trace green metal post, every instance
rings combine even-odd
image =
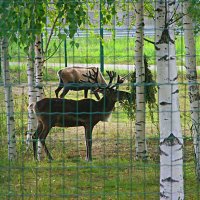
[[[67,67],[67,39],[65,39],[64,42],[64,55],[65,67]]]
[[[0,77],[1,75],[1,46],[0,48]],[[0,42],[1,42],[1,41],[0,40]]]
[[[103,74],[104,72],[104,49],[102,39],[103,41],[103,21],[102,6],[102,0],[100,0],[100,69]]]

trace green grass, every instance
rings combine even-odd
[[[51,135],[52,139],[47,142],[49,148],[50,148],[55,160],[50,163],[45,159],[41,162],[35,162],[32,158],[33,156],[31,151],[25,153],[22,147],[18,147],[18,156],[18,160],[14,162],[7,162],[6,142],[2,142],[5,146],[0,148],[1,157],[0,170],[0,197],[2,200],[13,199],[60,199],[64,198],[75,199],[134,199],[139,200],[143,199],[154,200],[159,199],[159,155],[157,147],[158,140],[152,139],[148,139],[148,143],[150,150],[150,157],[148,162],[141,162],[134,159],[134,144],[130,145],[131,140],[121,140],[117,148],[114,139],[108,140],[115,133],[110,133],[105,137],[109,138],[103,143],[98,135],[99,141],[94,133],[95,142],[93,148],[93,163],[87,163],[84,159],[85,153],[83,141],[78,142],[78,147],[76,141],[70,141],[74,136],[65,136],[65,141],[56,139]],[[187,141],[185,148],[185,153],[187,149],[184,165],[185,187],[185,199],[192,200],[198,200],[200,184],[196,181],[194,171],[194,162],[192,154],[192,141]]]
[[[14,101],[18,157],[17,161],[9,162],[7,159],[7,144],[6,123],[5,106],[3,102],[3,88],[0,86],[0,122],[0,199],[4,200],[11,199],[15,200],[26,199],[82,199],[120,199],[124,200],[129,199],[139,200],[143,199],[154,200],[159,199],[159,135],[155,125],[150,122],[149,116],[147,116],[147,141],[149,153],[149,158],[147,162],[143,162],[135,160],[135,136],[134,122],[129,121],[119,104],[114,112],[111,121],[104,123],[100,123],[94,128],[93,137],[93,162],[88,164],[85,160],[85,152],[84,131],[82,127],[76,128],[66,128],[68,129],[56,128],[52,129],[47,138],[47,145],[55,160],[49,163],[43,153],[43,160],[39,162],[34,161],[32,147],[27,153],[25,150],[25,133],[27,129],[27,97],[21,94],[27,94],[27,86],[20,85],[13,88]],[[188,125],[189,119],[186,115],[185,111],[189,110],[188,103],[184,97],[187,93],[184,85],[182,85],[180,91],[183,130],[184,138],[184,171],[185,199],[192,200],[198,200],[200,192],[200,183],[197,182],[195,176],[195,167],[192,141]],[[48,97],[53,92],[55,86],[49,86],[44,87]],[[76,98],[76,92],[70,92],[67,98]]]
[[[134,51],[135,41],[134,43],[135,38],[131,37],[116,38],[114,41],[112,37],[104,37],[104,62],[107,64],[129,64],[134,65]],[[96,36],[92,36],[87,38],[75,38],[75,42],[79,43],[79,47],[77,48],[70,45],[71,40],[67,39],[67,59],[68,63],[99,64],[100,62],[100,55],[99,40]],[[176,55],[178,65],[184,65],[185,50],[184,49],[184,40],[182,36],[177,36],[176,43]],[[11,61],[26,62],[27,57],[24,53],[22,48],[20,48],[15,45],[10,47],[10,51]],[[149,64],[155,64],[155,50],[153,45],[145,41],[144,49],[144,53],[150,58]],[[59,63],[64,63],[64,44],[62,44],[58,50],[52,58],[48,60],[48,62]],[[197,53],[200,52],[200,37],[196,35],[196,47],[197,65],[200,65],[200,55]],[[51,53],[48,55],[52,55],[53,51],[53,44],[55,41],[58,46],[59,41],[54,39],[50,44]],[[154,38],[147,38],[153,41]],[[44,38],[44,47],[46,42]]]

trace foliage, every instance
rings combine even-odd
[[[82,1],[78,0],[74,1],[70,1],[58,0],[56,4],[51,4],[51,0],[34,0],[36,1],[28,0],[24,0],[18,1],[12,0],[10,1],[2,1],[0,4],[0,9],[1,13],[0,18],[0,37],[5,35],[9,38],[11,43],[14,42],[20,46],[24,46],[24,49],[27,54],[28,48],[35,40],[36,35],[41,35],[44,31],[47,35],[49,34],[51,39],[53,32],[62,42],[68,36],[72,39],[78,28],[85,22],[86,18],[86,1]],[[45,30],[52,29],[50,34],[47,30],[46,33]],[[54,44],[54,49],[58,48]],[[47,16],[49,17],[47,21]]]
[[[190,5],[188,13],[189,13],[194,20],[194,29],[196,34],[199,33],[200,29],[200,11],[199,13],[200,7],[200,1],[198,0],[190,0]]]
[[[47,5],[47,0],[40,0],[31,1],[33,0],[28,0],[16,1],[12,0],[10,1],[6,1],[6,3],[1,4],[0,8],[3,12],[0,18],[1,23],[0,25],[1,29],[0,34],[1,37],[5,35],[9,38],[10,42],[10,43],[14,42],[20,45],[25,45],[25,50],[27,50],[27,47],[34,42],[35,38],[36,35],[41,33],[43,28],[46,21],[46,9],[45,5]]]
[[[145,95],[145,101],[148,105],[149,110],[152,122],[154,122],[154,119],[152,109],[155,108],[156,104],[156,98],[155,96],[157,91],[155,81],[153,80],[153,76],[150,69],[148,67],[148,60],[146,56],[144,56],[145,77],[145,83],[144,81],[145,89],[144,93]],[[123,103],[123,107],[125,111],[130,119],[135,119],[136,103],[136,89],[137,85],[136,80],[136,72],[134,71],[130,76],[131,87],[130,92],[131,90],[131,95],[132,101],[131,103],[127,102],[127,101]]]

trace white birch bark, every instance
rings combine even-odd
[[[29,48],[28,60],[27,64],[27,68],[28,86],[28,100],[29,104],[28,109],[28,120],[27,135],[27,139],[26,141],[27,145],[27,149],[29,148],[31,139],[32,139],[32,136],[35,131],[37,127],[37,122],[36,117],[33,111],[29,106],[33,103],[36,102],[36,96],[35,83],[34,76],[35,78],[34,63],[34,48],[32,44]]]
[[[196,53],[195,42],[194,38],[195,38],[193,30],[194,29],[193,24],[192,18],[190,16],[188,12],[188,9],[190,5],[190,2],[186,1],[183,4],[183,14],[184,14],[183,18],[183,22],[184,36],[185,44],[186,56],[185,58],[186,76],[188,80],[188,91],[190,102],[190,108],[192,123],[193,141],[195,154],[196,162],[196,170],[199,181],[200,179],[200,129],[200,125],[199,112],[200,106],[199,93],[199,89],[197,81],[196,59]]]
[[[37,100],[38,101],[44,98],[43,83],[43,59],[42,54],[41,41],[41,37],[39,34],[37,37],[36,35],[35,48],[35,71],[36,75],[35,79],[37,95],[36,94]]]
[[[136,88],[136,121],[135,125],[136,131],[136,158],[139,159],[144,159],[144,161],[147,157],[147,150],[145,134],[145,104],[144,87],[145,77],[144,58],[143,54],[144,38],[144,23],[143,10],[144,2],[143,0],[139,0],[135,5],[136,21],[136,31],[135,52],[135,60],[136,80],[137,85]]]
[[[37,35],[39,36],[36,36],[35,47],[35,70],[36,78],[35,76],[36,90],[36,100],[38,101],[44,98],[43,81],[43,59],[42,55],[41,40],[41,35]],[[42,146],[41,142],[42,141],[38,140],[38,145],[37,154],[39,162],[41,160]]]
[[[174,35],[173,24],[168,26],[169,20],[173,14],[172,13],[174,10],[174,1],[168,1],[158,0],[156,4],[156,43],[157,49],[156,53],[157,67],[157,77],[159,86],[158,90],[159,94],[159,111],[160,133],[160,199],[180,200],[184,199],[183,172],[183,141],[181,128],[178,93],[179,93],[177,82],[178,76],[176,64],[175,43],[175,39]]]
[[[5,38],[4,37],[1,41],[1,58],[2,76],[4,86],[5,100],[6,108],[7,122],[7,126],[8,144],[8,158],[9,160],[13,160],[15,159],[17,155],[16,148],[15,127],[14,112],[14,107],[12,93],[12,89],[10,79],[9,63],[8,58],[8,40]]]

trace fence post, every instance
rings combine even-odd
[[[0,50],[0,77],[1,75],[1,70],[2,72],[1,65],[1,47]]]
[[[65,39],[64,42],[64,55],[65,67],[67,67],[67,39]]]
[[[102,39],[103,41],[103,21],[102,6],[102,0],[100,0],[100,69],[103,74],[104,72],[104,49]]]

